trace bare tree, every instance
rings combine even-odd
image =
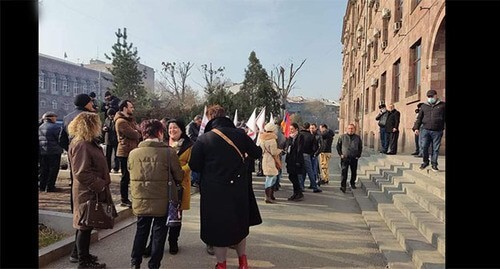
[[[205,94],[209,95],[213,94],[215,90],[222,87],[225,83],[222,79],[224,75],[224,73],[225,67],[218,67],[218,68],[214,70],[212,66],[212,63],[208,64],[203,64],[202,63],[200,72],[201,72],[205,81],[205,85],[204,86],[202,85],[205,90]]]
[[[195,65],[187,61],[187,63],[183,62],[177,64],[174,62],[162,62],[163,68],[163,72],[159,73],[165,78],[165,84],[161,84],[163,89],[174,97],[181,104],[183,104],[186,98],[186,94],[190,87],[186,82],[186,81],[190,74],[190,70]]]
[[[285,80],[285,69],[283,66],[275,67],[276,74],[271,71],[271,78],[275,86],[280,97],[281,101],[282,116],[284,116],[284,112],[286,108],[286,101],[288,96],[290,92],[293,88],[295,84],[294,78],[296,74],[301,68],[306,61],[306,59],[304,59],[297,69],[294,70],[294,65],[292,62],[289,69],[288,76]]]

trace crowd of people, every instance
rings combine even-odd
[[[75,110],[64,117],[62,127],[55,124],[56,113],[46,112],[39,128],[41,169],[39,191],[54,191],[62,150],[67,150],[70,167],[73,226],[75,230],[75,244],[69,260],[78,264],[78,268],[105,268],[107,264],[99,262],[97,256],[90,254],[90,235],[93,228],[81,223],[81,204],[94,198],[106,199],[110,197],[110,172],[121,173],[120,188],[121,206],[130,207],[137,218],[137,226],[131,253],[131,268],[139,268],[144,257],[149,257],[148,268],[160,268],[167,237],[169,244],[169,252],[174,255],[179,251],[178,243],[182,225],[167,226],[170,203],[179,203],[178,212],[182,217],[182,211],[190,209],[191,188],[196,188],[200,193],[200,238],[206,244],[208,253],[216,256],[216,269],[226,268],[226,256],[229,248],[235,249],[238,255],[240,269],[248,268],[246,248],[246,238],[249,234],[249,227],[261,224],[262,220],[251,182],[257,159],[260,163],[264,182],[265,204],[276,204],[274,192],[280,189],[280,180],[285,166],[293,188],[289,201],[299,202],[304,200],[305,182],[309,178],[308,188],[315,193],[322,192],[320,185],[329,184],[329,161],[332,156],[334,133],[326,124],[304,123],[300,126],[291,122],[289,136],[285,137],[283,130],[274,122],[267,123],[254,141],[249,135],[247,126],[242,123],[237,126],[227,117],[225,109],[219,105],[211,105],[206,111],[207,122],[203,134],[199,135],[202,115],[196,115],[187,126],[182,119],[147,119],[138,124],[134,117],[134,103],[129,100],[121,100],[107,92],[100,111],[106,116],[103,124],[97,112],[98,107],[91,95],[78,94],[74,99]],[[422,169],[431,164],[433,170],[437,170],[437,156],[444,127],[444,103],[438,99],[435,90],[428,90],[428,102],[420,104],[413,129],[416,137],[417,154],[423,157]],[[345,133],[339,136],[335,148],[340,157],[341,171],[341,191],[346,193],[348,173],[350,169],[350,187],[356,190],[357,165],[363,149],[361,139],[354,124],[348,124]],[[381,152],[387,154],[397,154],[400,114],[392,104],[380,106],[380,112],[376,118],[380,125]],[[105,154],[100,144],[100,138],[104,136]],[[432,154],[430,162],[428,148],[432,145]]]

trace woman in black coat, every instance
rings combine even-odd
[[[262,151],[242,129],[237,129],[230,119],[226,117],[224,109],[219,104],[208,108],[206,113],[209,120],[205,128],[205,133],[199,137],[193,147],[189,165],[192,170],[201,173],[200,192],[201,238],[204,243],[214,246],[217,263],[216,268],[226,268],[226,261],[227,247],[234,245],[239,257],[240,269],[248,268],[246,256],[246,238],[249,233],[249,226],[255,224],[253,220],[260,217],[257,205],[252,191],[247,172],[249,168],[247,158],[259,159],[262,155]],[[214,129],[218,130],[230,139],[241,153],[216,133]]]

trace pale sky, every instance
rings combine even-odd
[[[111,47],[116,41],[115,32],[120,28],[127,28],[128,42],[132,42],[138,51],[140,62],[156,70],[155,79],[160,78],[161,62],[190,62],[194,63],[188,83],[202,95],[200,65],[211,62],[214,67],[225,66],[225,75],[233,82],[242,82],[250,53],[253,49],[269,75],[275,66],[283,65],[288,66],[293,62],[297,67],[304,59],[308,59],[295,78],[296,85],[289,95],[339,100],[342,75],[341,34],[343,17],[345,13],[347,0],[227,0],[70,0],[42,0],[39,21],[39,52],[45,54],[63,59],[65,51],[69,61],[77,63],[89,63],[89,59],[98,59],[108,62],[103,53],[111,54]]]

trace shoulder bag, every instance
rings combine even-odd
[[[99,202],[98,193],[94,191],[95,195],[95,199],[91,199],[84,203],[80,204],[80,208],[81,216],[79,221],[79,225],[81,225],[101,229],[112,229],[114,226],[114,220],[117,215],[116,209],[113,202],[109,201],[109,197],[106,195],[106,202]]]

